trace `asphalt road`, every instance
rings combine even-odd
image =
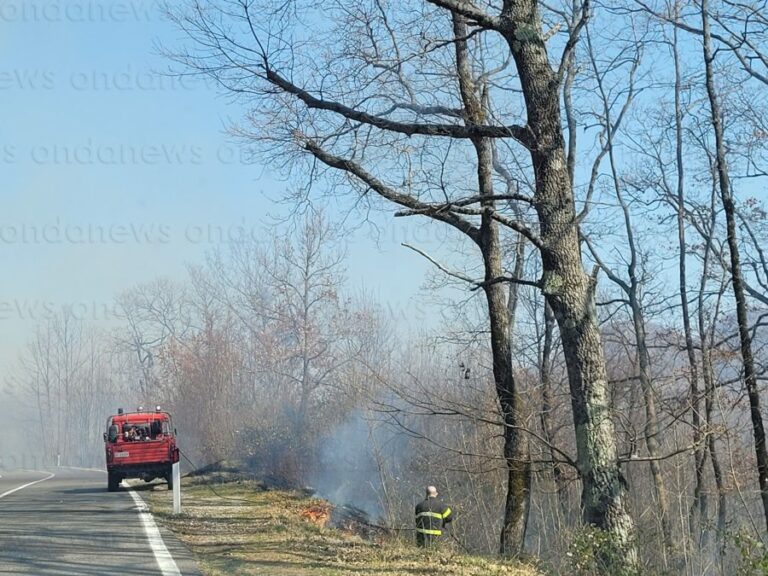
[[[129,491],[123,485],[119,491],[111,493],[106,490],[106,474],[96,471],[59,468],[48,471],[10,471],[0,469],[0,574],[45,576],[54,575],[107,575],[196,576],[200,574],[186,549],[167,531],[160,529],[159,536],[148,514],[142,512]],[[166,490],[164,483],[153,489]]]

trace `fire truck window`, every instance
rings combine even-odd
[[[109,426],[108,433],[108,438],[109,442],[113,443],[117,441],[118,435],[118,427],[113,424]]]
[[[151,438],[153,439],[159,434],[162,432],[161,422],[159,421],[153,421],[151,424]]]

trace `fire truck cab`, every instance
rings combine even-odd
[[[127,478],[139,478],[148,482],[158,477],[166,480],[169,490],[172,489],[172,464],[179,461],[179,450],[176,445],[175,431],[170,414],[158,408],[154,411],[146,411],[140,407],[136,412],[124,412],[120,408],[117,414],[108,418],[104,435],[106,462],[108,477],[108,491],[116,491],[121,481]]]

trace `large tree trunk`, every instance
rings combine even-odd
[[[521,425],[522,419],[522,409],[520,397],[515,388],[508,334],[507,307],[505,290],[503,285],[497,283],[485,289],[490,317],[494,378],[504,424],[504,455],[507,467],[507,488],[503,524],[500,541],[500,554],[505,557],[519,556],[523,549],[530,494],[531,472],[528,451],[528,438]],[[494,269],[494,260],[501,261],[489,253],[486,258],[486,277]]]
[[[484,289],[487,301],[490,322],[494,380],[504,426],[504,456],[507,467],[507,489],[503,524],[500,542],[500,554],[505,557],[518,556],[523,550],[530,495],[531,472],[529,459],[528,438],[522,424],[524,420],[521,400],[515,382],[512,363],[509,303],[504,285],[496,280],[503,276],[502,253],[497,224],[487,213],[483,218],[480,231],[480,245],[484,261],[486,285]],[[484,183],[481,187],[484,195],[490,195],[491,148],[487,141],[475,143],[478,152],[480,181]]]
[[[584,521],[609,533],[611,546],[602,553],[605,573],[616,574],[634,571],[637,565],[633,522],[628,510],[627,485],[619,468],[614,426],[610,411],[605,361],[594,300],[594,280],[584,271],[571,181],[568,173],[559,104],[559,83],[549,62],[535,0],[505,3],[503,33],[512,52],[520,78],[526,103],[528,126],[535,142],[530,151],[535,174],[536,190],[535,198],[542,244],[543,290],[559,324],[568,373],[577,443],[578,465],[582,480],[582,504]]]
[[[562,258],[549,274],[546,294],[560,327],[568,373],[577,444],[578,464],[582,480],[582,505],[584,521],[605,530],[612,536],[616,559],[625,559],[628,567],[633,568],[637,562],[633,541],[634,532],[633,523],[628,511],[627,484],[619,468],[614,425],[611,417],[605,364],[594,306],[591,282],[581,267],[569,266],[568,259]],[[607,560],[614,561],[609,557],[615,554],[607,551]]]
[[[505,520],[508,512],[513,513],[516,509],[513,501],[522,496],[522,534],[518,534],[516,529],[509,536],[518,536],[520,544],[520,552],[524,551],[526,537],[531,506],[531,491],[532,473],[530,461],[530,439],[526,436],[521,436],[514,441],[521,443],[517,451],[525,456],[525,467],[515,466],[518,470],[513,478],[513,468],[509,467],[507,499],[505,505]],[[515,339],[515,333],[520,285],[510,282],[507,301],[508,335],[510,351],[510,369],[513,369],[514,348],[516,344]],[[518,234],[515,249],[513,278],[522,278],[525,266],[525,249],[526,241],[523,235]],[[503,556],[508,556],[515,551],[508,546],[509,539],[506,529],[501,534],[500,551]],[[517,475],[523,475],[523,489],[522,494],[514,495],[510,489],[516,485]],[[528,413],[527,409],[518,409],[518,426],[523,426]]]
[[[490,322],[494,380],[504,426],[504,456],[507,467],[507,489],[503,523],[500,541],[500,554],[505,557],[518,556],[523,550],[530,491],[531,473],[528,450],[528,438],[522,424],[524,420],[521,401],[516,386],[512,365],[510,319],[506,289],[497,279],[503,276],[502,253],[497,224],[487,213],[483,217],[480,232],[480,246],[483,256],[486,284],[484,288],[487,301]],[[482,194],[492,195],[491,180],[491,149],[488,141],[476,142],[478,154]]]
[[[477,175],[480,195],[485,199],[480,203],[484,209],[479,232],[478,244],[483,255],[485,288],[490,323],[494,381],[504,426],[504,456],[507,467],[507,490],[503,524],[500,541],[501,556],[510,557],[519,555],[523,550],[530,491],[530,466],[528,452],[528,439],[522,428],[521,403],[514,378],[511,350],[511,333],[509,303],[505,286],[498,281],[504,274],[498,224],[491,216],[494,207],[493,194],[493,151],[491,141],[476,137],[472,140],[477,156]],[[454,13],[453,20],[455,38],[457,71],[465,116],[469,122],[478,124],[484,122],[485,110],[473,76],[466,46],[467,28],[464,18]]]
[[[758,478],[766,528],[768,529],[768,455],[757,384],[757,374],[755,369],[744,288],[740,260],[735,218],[735,208],[729,178],[721,110],[717,93],[714,83],[713,58],[709,25],[708,0],[702,0],[701,7],[706,84],[715,136],[718,183],[726,221],[727,239],[730,256],[730,271],[736,307],[740,344],[744,373],[744,381],[749,401],[755,448]]]

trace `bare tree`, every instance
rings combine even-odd
[[[584,519],[610,534],[614,569],[634,569],[637,559],[633,542],[633,523],[626,506],[626,485],[619,469],[607,393],[605,363],[594,305],[595,280],[582,265],[575,206],[560,117],[560,91],[571,54],[591,11],[588,1],[576,7],[577,23],[569,31],[559,61],[551,63],[541,23],[540,6],[535,0],[505,3],[497,10],[484,10],[461,0],[431,0],[423,6],[429,22],[439,23],[441,17],[463,18],[471,25],[472,35],[495,33],[515,64],[525,110],[525,125],[478,122],[458,89],[460,108],[449,104],[427,105],[417,100],[426,98],[424,92],[408,91],[410,83],[400,81],[413,69],[404,54],[396,55],[384,63],[376,52],[380,32],[393,39],[398,37],[380,3],[370,3],[382,16],[365,20],[375,32],[365,42],[362,58],[346,60],[346,69],[335,68],[333,86],[325,86],[320,71],[307,66],[309,53],[298,52],[301,43],[290,42],[290,22],[301,22],[304,7],[294,4],[256,6],[248,2],[233,2],[225,10],[197,4],[189,14],[176,14],[176,21],[197,43],[197,54],[176,54],[177,58],[199,72],[213,76],[226,91],[262,98],[254,114],[256,137],[286,151],[299,149],[327,166],[344,172],[350,181],[411,212],[430,216],[472,236],[479,232],[468,218],[476,214],[500,222],[525,235],[541,254],[543,266],[542,288],[559,323],[568,370],[582,479]],[[406,186],[399,190],[373,175],[369,156],[380,156],[365,144],[376,134],[397,139],[401,135],[473,140],[509,138],[528,153],[535,176],[535,196],[510,199],[532,204],[538,219],[539,235],[514,218],[505,218],[493,205],[488,193],[436,203],[422,200]],[[430,43],[408,58],[432,59],[437,65],[452,42],[450,38]],[[345,3],[329,2],[324,8],[344,19]],[[509,390],[509,384],[497,379],[500,393]],[[365,12],[364,6],[352,11],[352,17]],[[274,131],[280,125],[288,126],[278,136]],[[507,518],[507,526],[519,522],[518,518]],[[391,79],[397,93],[384,85]],[[522,474],[510,485],[521,486]],[[374,70],[376,81],[371,83],[368,72]],[[493,283],[506,280],[499,277],[484,281]],[[430,118],[449,119],[431,123]],[[369,91],[382,86],[385,92]],[[344,67],[344,59],[333,63]],[[510,421],[513,430],[519,423]]]
[[[151,282],[129,288],[116,298],[116,309],[118,317],[124,324],[124,329],[117,331],[115,344],[118,351],[126,351],[136,372],[131,377],[135,376],[142,401],[148,402],[158,397],[158,388],[163,384],[157,377],[157,355],[162,346],[170,339],[181,339],[189,328],[189,319],[185,310],[185,296],[181,287],[166,279],[158,279]]]
[[[706,84],[715,139],[717,178],[726,223],[731,281],[736,303],[737,318],[745,385],[749,402],[757,466],[758,480],[766,525],[768,530],[768,453],[757,385],[757,376],[754,361],[742,272],[737,234],[736,212],[730,180],[725,142],[722,113],[716,88],[713,65],[714,57],[710,28],[708,0],[701,0],[701,11]]]
[[[11,376],[11,384],[23,400],[31,401],[37,413],[37,424],[32,433],[37,449],[30,445],[30,452],[42,455],[44,465],[68,465],[91,466],[102,460],[101,439],[105,414],[114,409],[115,402],[123,393],[122,383],[113,374],[113,366],[108,338],[74,316],[71,310],[64,309],[51,317],[41,321],[18,366]]]
[[[323,421],[328,419],[325,413],[317,414],[319,407],[325,404],[330,394],[340,398],[353,390],[345,388],[343,371],[362,359],[370,341],[366,336],[364,312],[355,308],[342,295],[344,253],[330,224],[320,213],[309,213],[299,223],[294,237],[286,235],[276,242],[271,253],[262,254],[263,270],[273,298],[264,311],[272,320],[267,332],[283,341],[273,348],[274,354],[265,367],[283,380],[295,392],[291,420],[300,453],[307,455],[314,450]],[[376,333],[371,323],[370,334]]]

